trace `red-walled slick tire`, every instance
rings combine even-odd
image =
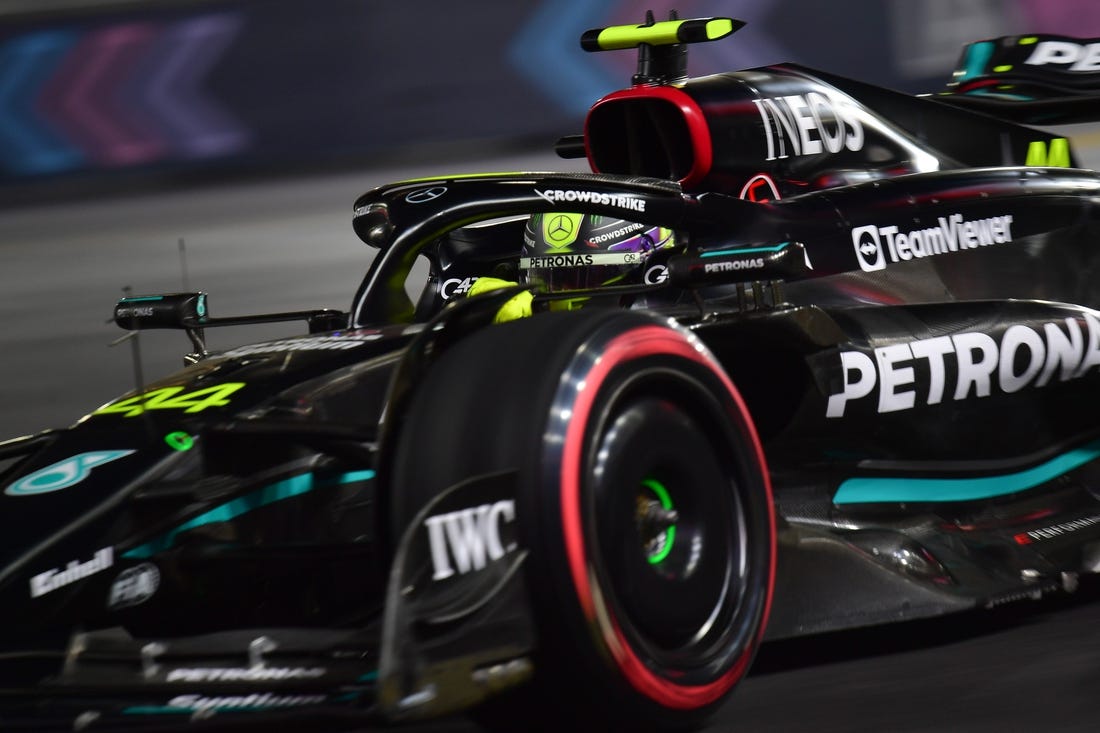
[[[412,401],[398,446],[394,486],[416,488],[394,492],[391,520],[404,523],[431,494],[474,475],[513,468],[519,473],[516,515],[523,544],[531,552],[525,568],[540,639],[533,687],[497,701],[489,720],[511,705],[528,709],[515,724],[530,725],[532,713],[545,728],[583,723],[611,730],[681,729],[701,723],[743,679],[763,634],[772,594],[775,558],[774,510],[763,452],[743,400],[713,355],[687,329],[645,313],[591,309],[548,314],[483,329],[450,349],[431,370]]]

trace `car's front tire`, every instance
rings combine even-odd
[[[522,543],[529,551],[526,575],[539,636],[534,686],[489,704],[485,717],[530,727],[532,713],[544,728],[584,723],[612,729],[670,729],[697,724],[721,703],[746,672],[766,626],[774,569],[774,521],[769,482],[760,445],[739,393],[710,353],[685,329],[648,315],[611,310],[548,314],[487,328],[452,347],[432,369],[411,402],[395,462],[395,486],[417,488],[393,496],[393,521],[404,522],[430,494],[475,475],[510,469],[518,471],[516,514]],[[538,712],[522,709],[539,702]]]

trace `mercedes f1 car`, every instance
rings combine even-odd
[[[179,328],[192,339],[186,367],[103,406],[69,427],[0,443],[3,535],[0,726],[111,727],[312,715],[407,721],[469,710],[500,721],[515,704],[544,704],[538,721],[602,721],[603,729],[679,728],[699,723],[738,685],[762,641],[987,607],[1072,589],[1078,576],[1100,568],[1100,423],[1087,408],[1100,390],[1100,175],[1078,168],[1070,142],[1045,127],[1092,119],[1100,107],[1100,42],[1039,35],[972,43],[944,93],[910,96],[791,64],[688,78],[687,45],[730,35],[741,22],[709,17],[606,28],[584,34],[585,50],[639,49],[633,84],[594,103],[582,133],[559,141],[561,157],[586,157],[591,171],[441,177],[379,186],[354,202],[353,229],[376,253],[349,309],[215,318],[203,292],[126,297],[114,312],[123,329]],[[204,329],[286,319],[308,321],[309,335],[209,353]],[[414,283],[417,262],[427,262],[427,282]]]

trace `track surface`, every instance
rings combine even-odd
[[[353,198],[376,184],[443,172],[563,169],[575,167],[549,156],[535,154],[456,165],[434,163],[264,184],[240,185],[0,211],[0,439],[67,424],[135,385],[131,345],[106,346],[123,333],[106,321],[126,285],[136,294],[191,289],[209,291],[214,316],[321,307],[346,308],[372,253],[350,230]],[[708,731],[994,731],[1094,731],[1100,728],[1094,709],[1100,706],[1100,592],[1090,583],[1070,601],[1035,603],[991,613],[766,645],[748,679],[719,714]],[[176,369],[189,344],[180,333],[152,332],[141,336],[141,369],[146,380]],[[297,324],[259,329],[226,329],[210,334],[212,349],[301,331]],[[453,721],[405,730],[477,731],[469,722]],[[1100,165],[1095,149],[1083,156],[1088,166]]]

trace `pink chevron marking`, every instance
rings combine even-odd
[[[1100,7],[1095,0],[1023,0],[1021,6],[1028,20],[1027,31],[1031,33],[1043,33],[1072,36],[1084,38],[1100,36]]]
[[[104,166],[123,166],[143,163],[162,157],[166,146],[142,118],[140,109],[131,108],[122,93],[122,88],[156,38],[156,28],[146,23],[130,23],[92,32],[68,54],[54,78],[47,84],[38,107],[87,152],[90,159]]]

